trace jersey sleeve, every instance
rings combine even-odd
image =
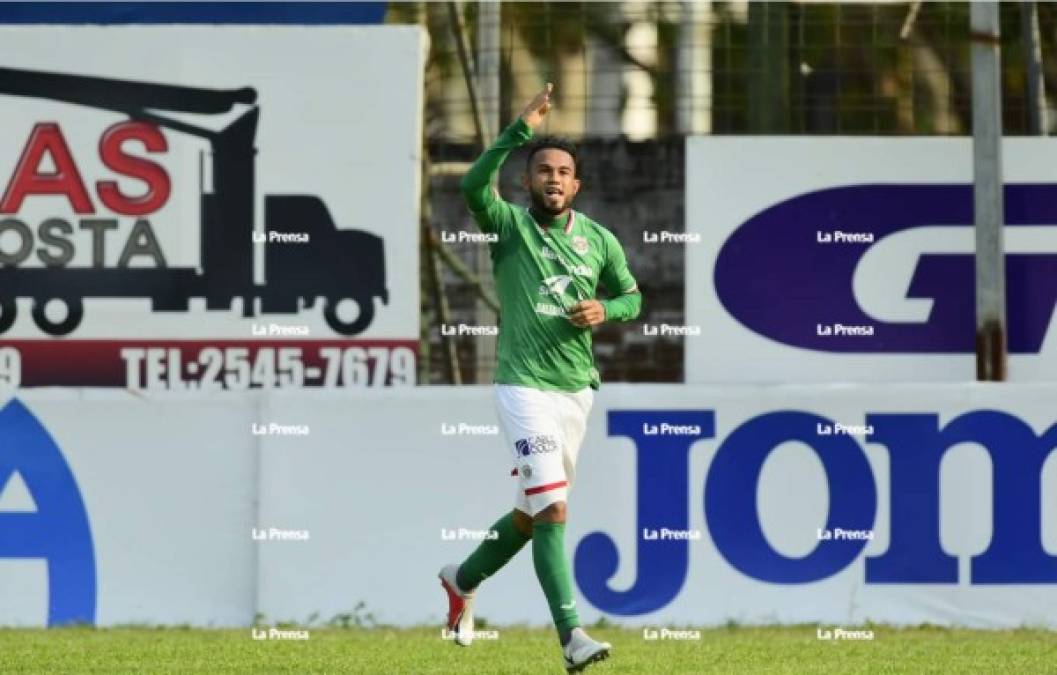
[[[515,227],[514,206],[500,197],[497,190],[492,186],[488,187],[489,196],[481,199],[479,207],[469,206],[472,215],[482,232],[498,234],[500,239],[505,238]]]
[[[606,257],[599,278],[612,297],[602,302],[605,308],[607,320],[627,321],[635,319],[641,311],[641,296],[635,279],[629,270],[623,249],[616,237],[607,231],[604,236],[606,244]]]
[[[464,199],[476,222],[483,232],[499,234],[500,240],[516,228],[515,207],[499,196],[495,183],[503,163],[512,151],[532,138],[532,130],[519,116],[516,121],[505,129],[491,146],[476,160],[460,183],[460,188]]]

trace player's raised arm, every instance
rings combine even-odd
[[[550,98],[553,88],[552,83],[547,83],[543,90],[536,95],[528,104],[520,117],[521,120],[534,131],[539,127],[545,116],[549,111],[551,105]]]
[[[510,207],[497,194],[494,184],[503,163],[511,152],[531,139],[534,131],[541,123],[551,106],[550,97],[553,85],[548,83],[545,88],[532,99],[518,119],[504,130],[492,145],[481,154],[461,181],[460,186],[464,199],[482,230],[499,233],[512,222],[509,212]]]

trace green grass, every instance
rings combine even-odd
[[[312,629],[309,641],[253,641],[248,630],[207,630],[179,628],[126,628],[0,629],[0,673],[218,673],[411,673],[564,674],[556,641],[550,630],[519,627],[499,628],[499,640],[476,642],[471,648],[459,648],[441,638],[439,629],[336,628]],[[590,629],[591,635],[614,643],[612,659],[587,668],[591,675],[626,673],[831,673],[845,675],[856,673],[1057,673],[1057,633],[1041,630],[981,631],[927,627],[901,629],[875,625],[873,642],[819,641],[815,625],[776,627],[729,627],[701,631],[700,641],[645,641],[642,631],[604,627]]]

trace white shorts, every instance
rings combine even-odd
[[[593,390],[589,387],[577,392],[545,391],[523,386],[496,384],[495,388],[497,412],[507,440],[507,450],[511,455],[519,482],[514,507],[532,517],[551,504],[566,500],[574,480],[576,460],[586,431],[586,423],[593,401]]]

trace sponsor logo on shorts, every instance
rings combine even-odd
[[[518,439],[515,443],[515,448],[518,455],[524,457],[533,454],[543,454],[557,451],[559,446],[557,439],[549,435],[538,435],[522,439]]]
[[[521,465],[519,472],[522,477],[526,479],[531,478],[532,474],[532,468],[528,465]]]

